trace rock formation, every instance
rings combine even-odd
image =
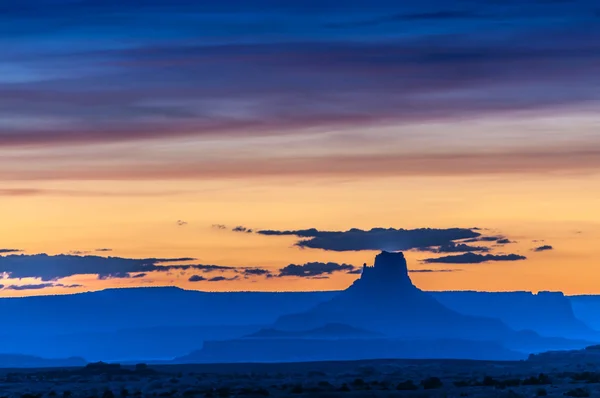
[[[475,316],[485,316],[499,318],[514,330],[531,330],[548,337],[562,337],[576,339],[587,339],[591,341],[600,341],[600,334],[589,327],[576,317],[571,302],[562,292],[540,292],[536,294],[529,292],[488,292],[466,291],[448,291],[446,292],[429,292],[432,296],[445,306],[463,314]]]
[[[495,319],[462,315],[444,306],[431,296],[414,286],[409,278],[406,260],[403,253],[383,252],[376,256],[373,267],[364,265],[361,277],[352,285],[329,301],[320,304],[306,312],[281,317],[273,326],[278,330],[304,330],[318,327],[328,323],[336,322],[383,333],[390,337],[407,338],[462,338],[474,340],[501,340],[512,332],[509,328],[500,321]]]

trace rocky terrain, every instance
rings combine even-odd
[[[78,368],[67,368],[16,370],[0,370],[0,397],[69,397],[102,398],[125,397],[286,397],[531,397],[541,396],[562,397],[600,397],[600,350],[590,349],[577,355],[573,352],[535,356],[526,361],[503,362],[444,360],[383,360],[273,364],[228,364],[131,366],[97,363]]]

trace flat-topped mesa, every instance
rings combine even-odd
[[[377,255],[373,266],[364,265],[361,277],[355,284],[356,287],[371,289],[379,293],[383,293],[380,289],[385,290],[389,289],[400,290],[404,288],[411,289],[415,289],[409,277],[408,273],[407,262],[402,252],[386,252],[384,251]]]

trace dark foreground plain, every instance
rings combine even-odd
[[[528,397],[545,396],[600,397],[600,349],[589,349],[584,351],[543,354],[524,361],[507,362],[455,360],[377,360],[359,361],[265,364],[138,365],[132,366],[98,363],[76,368],[27,369],[0,369],[0,397],[100,397],[104,398],[121,397],[260,397],[264,396],[333,397]]]

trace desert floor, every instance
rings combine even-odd
[[[547,361],[498,362],[445,360],[371,360],[373,361],[264,364],[141,365],[131,366],[92,364],[84,368],[46,369],[0,369],[0,397],[104,397],[259,397],[263,396],[332,397],[514,397],[557,396],[600,397],[600,366],[595,363],[573,363],[567,360]]]

